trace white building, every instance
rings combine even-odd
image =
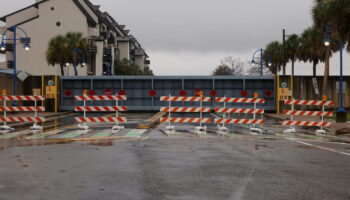
[[[79,75],[104,75],[107,71],[105,66],[109,66],[113,69],[115,60],[126,58],[138,65],[142,70],[146,64],[150,64],[146,53],[137,40],[126,30],[124,25],[120,25],[106,12],[101,12],[98,6],[94,5],[88,0],[36,0],[38,1],[34,4],[0,18],[0,20],[6,23],[6,27],[0,27],[1,34],[6,30],[14,26],[24,29],[30,39],[31,50],[27,51],[19,45],[17,45],[17,69],[27,72],[33,75],[60,75],[60,71],[59,66],[49,66],[46,60],[46,52],[48,47],[48,43],[51,38],[71,32],[81,32],[84,37],[88,38],[90,49],[89,48],[90,57],[85,67],[78,67],[78,71]],[[11,69],[13,66],[13,52],[10,44],[6,51],[1,53],[6,53],[6,62],[0,63],[0,69]],[[8,31],[5,38],[13,38],[13,32]],[[71,65],[67,73],[73,76],[73,70]],[[18,32],[18,37],[25,37],[22,33]]]

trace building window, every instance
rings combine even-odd
[[[51,7],[51,9],[53,12],[55,8],[53,7]]]
[[[58,27],[61,26],[61,22],[56,22],[56,26]]]

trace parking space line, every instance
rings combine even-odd
[[[324,147],[312,144],[305,142],[303,142],[293,138],[287,138],[288,140],[302,144],[307,145],[305,146],[310,146],[318,148],[324,150],[330,151],[336,153],[342,154],[343,155],[350,156],[350,153],[343,152],[329,148]]]
[[[148,130],[140,129],[134,129],[130,131],[125,135],[123,136],[126,137],[130,137],[128,138],[133,137],[138,137],[142,135],[143,133],[147,131]]]
[[[57,129],[59,130],[54,130],[42,133],[36,134],[25,138],[28,139],[41,139],[54,135],[58,134],[64,131],[65,130]]]
[[[85,131],[83,130],[78,130],[76,131],[70,132],[59,137],[61,139],[69,139],[77,137],[84,134],[88,133],[90,130]]]
[[[25,135],[30,133],[30,131],[28,130],[23,130],[21,131],[16,132],[12,132],[2,135],[0,135],[0,139],[9,139],[17,137],[21,135]]]

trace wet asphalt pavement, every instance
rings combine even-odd
[[[80,200],[139,199],[143,200],[172,199],[176,200],[199,199],[231,199],[235,200],[276,199],[310,199],[325,200],[350,199],[350,192],[348,188],[350,181],[350,145],[316,140],[307,140],[291,136],[279,136],[278,132],[284,128],[275,125],[276,121],[269,118],[264,128],[268,131],[264,136],[253,135],[243,126],[232,126],[229,136],[220,136],[215,133],[215,126],[209,125],[209,135],[202,136],[193,132],[193,125],[187,124],[181,126],[177,125],[177,130],[175,134],[169,135],[164,130],[165,124],[143,133],[141,137],[131,138],[122,138],[92,142],[77,141],[71,142],[55,142],[37,145],[33,144],[0,149],[0,200],[46,200],[65,199]]]

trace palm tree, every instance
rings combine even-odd
[[[277,41],[275,41],[268,44],[265,49],[264,57],[265,63],[270,63],[271,65],[272,66],[267,65],[266,67],[268,67],[272,73],[276,75],[278,71],[280,71],[284,61],[283,60],[283,48],[281,43]]]
[[[295,62],[299,53],[300,49],[300,39],[297,34],[292,34],[294,35],[289,36],[288,40],[286,42],[286,52],[287,60],[291,60],[292,64],[292,76],[294,76],[294,68]]]
[[[58,35],[50,40],[49,43],[48,49],[46,52],[46,59],[49,65],[55,66],[57,64],[60,66],[61,76],[64,76],[64,68],[65,64],[69,58],[69,49],[64,36],[60,35]]]
[[[320,62],[324,62],[325,54],[325,47],[323,43],[323,35],[324,35],[323,31],[313,26],[314,27],[310,27],[303,32],[300,39],[300,48],[298,56],[299,59],[305,62],[309,61],[313,63],[313,76],[315,77],[317,73],[316,74],[317,69],[316,68],[318,63]]]
[[[68,46],[70,54],[68,61],[70,63],[74,63],[79,64],[82,66],[86,59],[88,59],[88,50],[89,46],[87,41],[88,40],[82,37],[82,33],[72,32],[70,32],[65,35],[66,42]],[[74,67],[75,76],[78,76],[78,74],[75,64]],[[78,55],[73,55],[76,54]]]
[[[349,33],[350,35],[350,30],[349,26],[350,20],[350,1],[346,0],[316,0],[314,6],[312,10],[314,24],[321,29],[331,28],[331,37],[334,41],[334,39],[339,40],[341,45],[345,42],[349,42],[350,40]],[[333,47],[326,48],[325,63],[325,69],[323,87],[323,94],[327,94],[326,93],[328,85],[329,69],[329,61],[332,51]],[[349,52],[350,48],[349,43],[348,44],[347,49]],[[335,42],[333,41],[331,44]]]
[[[82,58],[87,59],[88,53],[88,43],[86,39],[82,37],[82,33],[69,32],[65,36],[59,35],[53,38],[49,42],[48,49],[46,52],[46,58],[49,65],[55,66],[56,64],[60,65],[61,75],[64,76],[64,69],[65,63],[73,63],[75,62],[74,58],[75,50],[79,48],[79,55],[77,55],[77,63],[83,64],[83,60],[78,58]],[[76,77],[79,73],[74,68]]]

